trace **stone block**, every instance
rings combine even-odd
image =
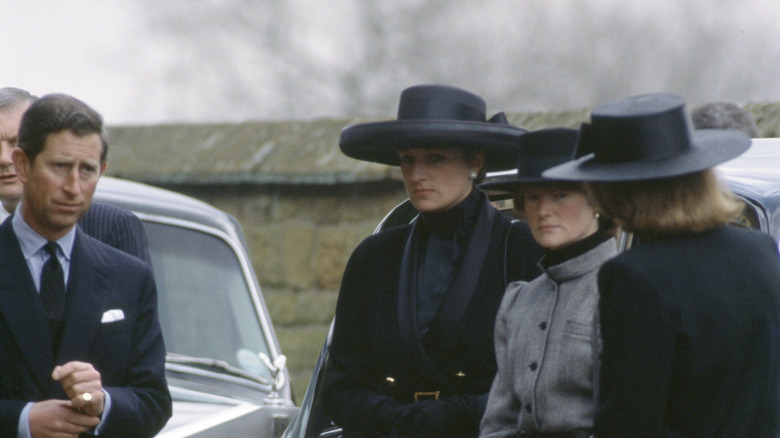
[[[338,290],[346,264],[354,248],[373,231],[375,225],[370,224],[362,226],[346,227],[337,227],[319,229],[314,263],[315,277],[315,286],[320,289]]]
[[[390,209],[407,197],[402,184],[398,182],[390,182],[381,184],[354,185],[333,187],[329,186],[285,187],[284,191],[278,194],[273,214],[273,221],[301,221],[314,223],[320,225],[330,225],[360,222],[381,218]]]
[[[243,224],[262,225],[266,225],[274,223],[273,219],[274,197],[266,193],[259,192],[248,194],[234,200],[237,205],[235,217]]]
[[[268,286],[279,286],[285,283],[284,271],[283,266],[284,262],[280,254],[283,243],[282,235],[283,226],[278,225],[274,227],[260,228],[254,228],[250,230],[245,230],[245,236],[247,241],[247,245],[255,272],[258,277],[261,287]]]
[[[284,276],[283,284],[298,290],[311,288],[314,283],[313,260],[315,231],[311,225],[301,224],[289,224],[284,227],[282,234],[282,241],[276,243],[281,245],[279,253],[282,260],[282,264],[281,268]]]
[[[292,377],[292,387],[299,403],[302,399],[330,326],[329,322],[328,324],[298,326],[280,326],[275,328],[283,352],[287,357],[287,364]]]
[[[334,316],[338,294],[337,290],[314,290],[298,292],[287,289],[281,289],[263,288],[263,293],[269,313],[275,326],[286,326],[320,324],[329,324]]]

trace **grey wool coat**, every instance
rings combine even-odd
[[[513,282],[508,286],[497,316],[495,330],[495,345],[498,370],[492,385],[486,411],[480,425],[480,436],[490,438],[513,436],[522,431],[556,432],[592,428],[595,411],[593,362],[598,353],[597,312],[598,301],[597,274],[600,266],[607,260],[616,255],[616,240],[608,239],[586,253],[545,269],[543,274],[530,282]]]

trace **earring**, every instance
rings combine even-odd
[[[600,213],[596,212],[594,214],[594,218],[598,219],[600,217]]]
[[[474,170],[470,170],[468,173],[468,178],[471,180],[476,180],[476,179],[478,176],[478,172]]]

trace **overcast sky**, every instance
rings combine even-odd
[[[146,0],[0,0],[0,86],[18,86],[39,95],[62,91],[81,98],[102,113],[109,124],[216,121],[343,116],[337,109],[335,93],[324,89],[330,77],[310,87],[319,94],[306,101],[309,88],[286,94],[304,102],[297,111],[281,112],[281,108],[289,106],[275,101],[279,93],[255,89],[257,105],[214,108],[214,100],[199,100],[205,84],[197,81],[199,65],[189,62],[176,88],[164,81],[172,81],[182,49],[182,38],[171,40],[151,31],[150,20],[157,13],[149,8],[157,2]],[[625,57],[625,68],[650,77],[626,85],[616,93],[632,93],[663,87],[675,68],[648,72],[658,65],[647,60],[670,58],[681,62],[703,52],[712,53],[729,73],[721,82],[708,70],[690,76],[690,81],[711,81],[712,96],[698,94],[696,98],[716,100],[723,95],[742,104],[749,101],[780,101],[780,0],[658,0],[642,2],[619,0],[486,0],[462,11],[484,37],[484,44],[471,35],[446,43],[473,48],[472,53],[495,51],[494,58],[513,56],[530,65],[549,62],[549,75],[542,69],[524,71],[522,65],[491,69],[502,79],[519,81],[526,74],[539,76],[526,80],[541,87],[545,79],[567,68],[580,73],[598,60],[588,60],[589,51],[605,46],[607,39],[590,44],[577,39],[589,25],[607,31],[616,20],[630,21],[640,28],[649,22],[663,36],[668,23],[669,33],[684,30],[692,19],[701,19],[714,35],[723,27],[722,51],[697,46],[692,38],[677,42],[673,36],[655,44],[637,40],[636,50],[610,55]],[[346,69],[357,68],[366,61],[355,55],[361,39],[354,35],[358,14],[353,0],[273,0],[279,8],[299,7],[303,12],[295,16],[285,15],[296,35],[287,42],[310,62],[299,69],[305,76],[312,65]],[[549,91],[541,88],[522,94],[533,108],[507,105],[507,109],[559,109],[563,106],[590,107],[597,92],[567,101],[553,98],[560,86],[553,85]],[[241,56],[237,49],[223,68],[238,71],[256,83],[280,88],[271,78],[261,78],[273,57]],[[233,0],[165,0],[161,3],[214,11]],[[423,67],[406,74],[405,80],[422,82],[451,77],[443,74],[446,67],[431,65],[428,74]],[[571,65],[538,51],[555,52],[549,40],[556,37],[572,52]],[[579,21],[571,14],[572,4],[584,9],[598,6],[604,11],[591,17],[593,23]],[[394,0],[393,6],[417,11],[424,0]],[[391,98],[381,94],[382,102],[388,104],[379,111],[390,113],[398,100],[394,84]],[[538,25],[534,11],[547,20],[562,19],[554,26]],[[538,28],[539,41],[530,41],[523,28]],[[234,22],[214,22],[204,25],[227,29],[236,27]],[[220,47],[187,47],[195,60],[202,49],[216,50]],[[609,90],[611,70],[599,72],[607,85],[600,88]],[[463,68],[454,57],[444,58],[443,64]],[[531,48],[524,52],[512,46],[524,41]],[[439,22],[454,22],[451,9]],[[369,101],[379,94],[361,90]],[[678,53],[674,48],[690,48],[694,53]],[[294,61],[283,66],[295,73]],[[583,82],[578,89],[590,88],[591,83]],[[493,93],[494,88],[475,86]],[[372,47],[359,47],[370,54]],[[490,66],[478,66],[490,73]],[[237,39],[236,46],[246,43]],[[393,50],[391,46],[376,49]]]
[[[79,97],[103,113],[107,120],[131,120],[135,118],[120,103],[128,100],[135,91],[132,62],[122,56],[122,48],[135,42],[151,43],[135,37],[132,24],[140,21],[132,6],[132,2],[75,0],[62,1],[52,0],[0,0],[0,39],[2,43],[0,63],[0,85],[24,88],[37,95],[53,92],[64,92]]]

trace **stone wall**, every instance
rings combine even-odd
[[[385,213],[406,197],[397,169],[349,159],[339,152],[337,142],[342,127],[357,120],[322,120],[295,122],[251,122],[236,124],[163,125],[112,127],[108,174],[163,187],[202,199],[235,216],[243,226],[255,269],[283,350],[287,356],[296,398],[301,400],[334,313],[342,272],[353,249],[372,232]],[[588,118],[588,110],[560,112],[536,112],[508,114],[511,123],[530,129],[558,126],[577,127]],[[762,137],[780,137],[780,104],[745,104],[752,113]]]

